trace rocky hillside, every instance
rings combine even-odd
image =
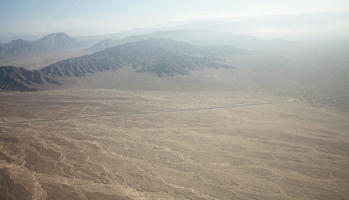
[[[60,84],[58,81],[51,77],[47,75],[44,75],[42,72],[38,71],[30,71],[23,68],[19,68],[11,66],[3,66],[1,67],[0,68],[0,89],[7,90],[29,91],[33,91],[37,90],[36,86],[40,84],[40,85],[49,83],[54,84]]]

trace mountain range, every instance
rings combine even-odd
[[[207,68],[234,68],[223,63],[223,60],[216,56],[223,52],[230,53],[238,52],[238,49],[232,47],[228,48],[225,46],[220,47],[216,46],[215,48],[209,47],[197,46],[182,42],[166,39],[148,39],[135,42],[131,42],[123,44],[97,52],[93,54],[64,60],[55,63],[36,71],[29,71],[22,68],[10,67],[0,67],[1,82],[0,89],[12,90],[31,91],[36,89],[35,84],[44,84],[48,83],[55,84],[60,84],[60,77],[81,77],[90,74],[111,70],[116,70],[126,66],[132,67],[135,72],[143,72],[154,73],[158,76],[166,76],[185,75],[194,70],[203,70]]]
[[[49,51],[53,51],[70,49],[79,46],[79,43],[66,34],[61,32],[57,33],[50,34],[38,40],[33,41],[29,41],[20,39],[12,40],[11,42],[7,43],[0,44],[0,58],[9,58],[19,56],[32,55],[38,53]]]
[[[241,35],[225,32],[206,31],[204,30],[201,31],[197,30],[169,30],[165,31],[158,31],[146,34],[134,35],[122,38],[110,36],[110,37],[98,42],[87,50],[94,52],[106,49],[107,48],[126,43],[131,42],[154,38],[170,39],[178,41],[188,42],[194,45],[209,46],[219,46],[223,45],[232,46],[242,49],[261,50],[273,48],[282,47],[292,44],[292,41],[282,40],[269,40],[261,39],[256,37],[245,35]]]

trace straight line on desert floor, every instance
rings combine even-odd
[[[57,121],[72,120],[76,119],[97,118],[102,117],[119,116],[140,115],[152,114],[165,113],[186,112],[190,112],[208,110],[214,110],[230,108],[244,107],[253,106],[263,105],[274,104],[291,103],[289,102],[265,102],[261,103],[257,103],[241,104],[229,105],[225,106],[209,107],[194,108],[182,109],[171,110],[155,111],[140,112],[126,113],[118,113],[99,115],[78,116],[72,117],[59,118],[51,119],[46,119],[30,120],[22,121],[4,122],[0,122],[0,125],[25,124],[23,123],[35,123],[50,122]]]

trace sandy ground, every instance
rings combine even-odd
[[[0,92],[0,199],[134,199],[217,199],[221,200],[242,199],[349,199],[349,116],[329,108],[314,107],[297,100],[252,93],[221,91],[171,91],[127,91],[96,89],[71,89],[23,93],[15,92]],[[233,106],[242,104],[256,104],[242,107]]]

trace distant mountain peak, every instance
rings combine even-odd
[[[74,47],[75,43],[72,38],[65,33],[61,32],[58,33],[53,33],[46,36],[37,41],[36,42],[37,45],[41,47],[39,48],[50,49],[62,49]]]
[[[63,32],[58,32],[56,33],[52,33],[47,35],[40,39],[39,40],[55,39],[71,39],[69,35]]]

